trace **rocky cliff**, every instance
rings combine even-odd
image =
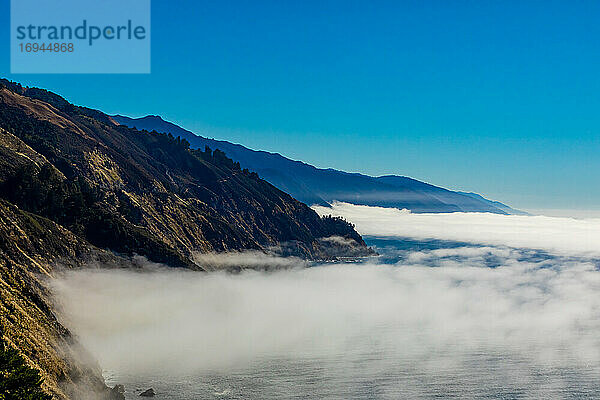
[[[321,218],[308,207],[263,180],[253,172],[243,169],[221,151],[190,149],[188,142],[170,135],[133,129],[117,125],[103,113],[74,105],[53,93],[0,80],[0,327],[7,342],[18,349],[28,362],[43,373],[45,388],[57,398],[84,398],[81,388],[102,395],[107,394],[98,367],[85,354],[67,329],[56,318],[44,283],[65,268],[76,268],[95,262],[126,265],[128,258],[138,254],[173,267],[203,269],[194,261],[194,253],[250,249],[313,259],[328,259],[346,255],[368,255],[370,251],[350,224],[337,218]],[[325,239],[342,236],[343,241]],[[345,248],[333,243],[344,243]]]
[[[118,263],[117,258],[111,254],[93,247],[64,228],[49,220],[21,210],[5,201],[0,199],[0,326],[3,336],[11,347],[18,349],[27,362],[41,372],[43,379],[43,388],[57,399],[100,399],[109,398],[110,393],[105,386],[98,366],[78,344],[70,332],[56,318],[45,282],[64,268],[76,268],[90,262]]]

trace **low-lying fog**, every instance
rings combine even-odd
[[[429,238],[516,247],[541,249],[560,254],[574,255],[578,254],[600,256],[600,219],[578,219],[561,217],[504,215],[483,213],[413,214],[406,210],[355,205],[336,201],[331,208],[312,206],[321,215],[342,216],[356,225],[356,229],[363,235],[407,237],[419,239],[429,239]]]
[[[151,267],[145,272],[94,270],[72,272],[54,284],[62,316],[115,382],[125,383],[130,397],[146,385],[154,385],[159,398],[182,399],[213,398],[350,398],[447,397],[562,398],[600,395],[597,379],[600,369],[600,278],[596,256],[600,248],[600,222],[540,217],[518,217],[481,214],[413,215],[398,211],[340,204],[324,212],[347,217],[383,255],[360,263],[327,265],[270,272],[200,273]],[[245,260],[250,265],[259,261]]]

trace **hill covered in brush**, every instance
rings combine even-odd
[[[452,191],[407,177],[394,175],[374,177],[358,173],[349,173],[333,169],[321,169],[300,161],[295,161],[276,153],[252,150],[241,145],[200,136],[170,122],[163,120],[160,116],[152,115],[140,118],[132,118],[120,115],[115,115],[110,118],[120,124],[141,129],[154,130],[171,134],[187,140],[193,148],[202,148],[206,146],[224,151],[244,167],[255,171],[266,180],[306,204],[327,205],[334,201],[340,201],[363,205],[408,209],[416,213],[483,212],[501,214],[527,214],[496,201],[490,201],[477,194]]]
[[[314,259],[329,259],[349,255],[367,255],[372,253],[350,223],[338,218],[321,218],[307,206],[263,180],[256,173],[243,168],[221,151],[208,148],[191,149],[187,140],[165,133],[143,131],[116,124],[102,112],[73,105],[58,95],[41,89],[25,87],[0,79],[0,333],[11,349],[16,349],[26,364],[41,372],[43,389],[58,399],[84,399],[88,390],[97,398],[121,398],[105,387],[98,367],[56,315],[47,283],[62,270],[90,265],[134,267],[137,255],[168,266],[203,270],[202,264],[194,261],[196,253],[251,250]]]
[[[35,88],[23,88],[5,81],[0,89],[0,126],[3,130],[0,166],[0,197],[25,210],[50,219],[97,246],[128,254],[142,254],[155,261],[177,266],[193,266],[189,257],[194,250],[203,252],[248,249],[269,249],[316,259],[329,258],[327,250],[319,239],[334,235],[354,239],[358,245],[364,247],[364,242],[349,224],[337,219],[321,218],[308,207],[260,178],[257,174],[242,168],[220,150],[190,149],[188,141],[169,134],[143,131],[113,124],[108,117],[97,111],[72,105],[58,95]]]

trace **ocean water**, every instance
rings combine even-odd
[[[105,297],[120,297],[121,310],[111,310],[123,324],[122,328],[102,328],[91,334],[97,319],[77,322],[84,342],[98,354],[108,384],[124,384],[127,399],[136,399],[141,391],[151,387],[157,392],[156,399],[389,399],[478,398],[483,399],[600,398],[600,292],[599,261],[593,257],[557,256],[541,250],[519,249],[452,241],[367,237],[368,241],[381,255],[349,264],[327,264],[270,273],[212,274],[170,276],[171,272],[155,271],[145,275],[92,273],[97,287],[89,288],[89,276],[77,276],[72,285],[95,291],[109,280],[124,284],[112,292],[99,294],[105,306],[113,303]]]
[[[73,272],[56,281],[54,290],[62,319],[101,364],[108,385],[124,384],[126,399],[138,399],[140,392],[153,387],[157,399],[430,399],[439,398],[500,399],[580,399],[600,397],[600,220],[478,214],[411,214],[404,211],[340,204],[324,211],[350,219],[380,255],[354,262],[307,265],[290,260],[273,259],[254,253],[241,253],[222,261],[226,264],[238,259],[245,265],[269,264],[290,267],[270,272],[245,271],[235,274],[221,272],[201,273],[168,269],[150,265],[142,271],[93,269]]]

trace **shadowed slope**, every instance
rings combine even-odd
[[[334,200],[348,202],[356,204],[410,209],[413,212],[426,212],[441,213],[462,211],[469,212],[488,212],[501,214],[519,212],[504,205],[500,205],[483,198],[479,198],[448,190],[406,177],[394,176],[373,177],[357,173],[348,173],[332,169],[320,169],[305,163],[288,159],[279,154],[252,150],[241,145],[199,136],[157,116],[148,116],[140,118],[132,118],[116,115],[111,117],[114,122],[128,126],[168,133],[185,138],[193,147],[200,148],[209,147],[222,150],[243,166],[259,173],[259,175],[277,187],[291,194],[296,198],[308,204],[326,205]]]

